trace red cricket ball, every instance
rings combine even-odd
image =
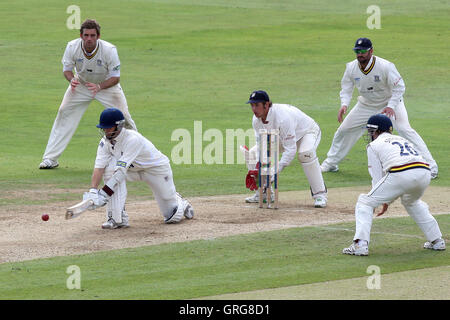
[[[43,221],[47,221],[49,219],[49,215],[47,214],[43,214],[41,218],[42,218]]]

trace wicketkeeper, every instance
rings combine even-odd
[[[292,162],[296,155],[301,165],[310,185],[311,193],[314,200],[314,206],[322,208],[326,207],[327,203],[327,190],[325,185],[316,151],[321,139],[321,130],[317,123],[310,117],[296,107],[288,104],[273,104],[265,91],[258,90],[251,93],[250,97],[247,103],[251,105],[254,114],[252,124],[256,137],[256,145],[249,150],[243,150],[248,169],[246,180],[246,186],[251,190],[257,190],[257,177],[258,173],[256,165],[258,161],[259,129],[265,129],[269,131],[273,129],[279,129],[280,150],[282,154],[279,164],[279,168],[278,175],[287,166]],[[251,197],[245,199],[247,203],[259,203],[259,192],[257,192]]]

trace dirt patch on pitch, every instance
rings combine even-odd
[[[233,195],[189,198],[195,210],[195,218],[173,225],[165,225],[155,200],[143,201],[128,201],[127,206],[131,227],[126,229],[103,230],[99,227],[105,220],[104,208],[94,211],[90,211],[73,220],[64,220],[64,208],[74,204],[73,201],[56,203],[45,205],[8,205],[0,208],[0,263],[28,260],[48,257],[81,254],[99,251],[202,239],[209,239],[232,235],[304,226],[329,224],[354,220],[354,206],[359,194],[367,192],[369,188],[358,188],[339,188],[329,190],[329,203],[327,208],[314,208],[309,191],[281,192],[279,210],[258,209],[256,204],[247,204],[243,201],[247,195]],[[424,197],[433,214],[448,213],[448,196],[450,188],[429,187]],[[400,203],[398,200],[391,205],[386,217],[407,215]],[[45,222],[40,219],[43,213],[50,214],[50,219]],[[22,193],[21,197],[27,197],[27,193]]]

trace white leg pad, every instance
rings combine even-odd
[[[299,159],[303,168],[305,174],[310,185],[313,198],[319,195],[323,197],[327,198],[327,192],[320,167],[320,164],[317,157],[313,160],[309,162],[302,162],[301,154],[299,154]]]
[[[122,223],[122,219],[123,213],[125,209],[125,204],[127,196],[127,192],[126,181],[122,180],[121,182],[117,183],[114,187],[114,192],[107,204],[106,209],[106,219],[112,218],[117,223]],[[113,167],[109,166],[105,169],[104,180],[107,181],[113,176],[114,172]]]

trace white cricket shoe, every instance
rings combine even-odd
[[[177,194],[177,206],[173,211],[170,217],[165,217],[164,222],[164,223],[169,224],[177,223],[181,221],[183,217],[183,216],[187,219],[192,219],[194,216],[194,211],[192,206],[189,201],[184,198],[178,193]]]
[[[186,219],[192,219],[194,216],[194,210],[192,206],[188,200],[184,199],[183,198],[184,204],[184,215]]]
[[[428,242],[430,241],[425,242],[424,247],[425,249],[438,250],[445,250],[446,248],[445,241],[441,238],[435,240],[431,242]]]
[[[431,172],[431,179],[436,179],[438,176],[438,172],[437,168],[433,169],[432,167]]]
[[[314,207],[317,208],[325,208],[327,205],[327,200],[326,198],[321,196],[317,196],[314,200]]]
[[[109,218],[106,222],[102,224],[102,229],[111,229],[124,228],[128,228],[129,226],[129,222],[127,217],[126,220],[123,216],[121,223],[116,223],[114,219],[113,218]]]
[[[368,246],[367,244],[363,245],[359,245],[358,243],[354,241],[348,248],[344,248],[342,252],[344,254],[360,256],[368,256],[369,253]]]
[[[43,159],[39,166],[39,169],[51,169],[55,168],[59,166],[59,163],[56,161],[49,159]]]
[[[248,203],[258,203],[259,201],[259,191],[255,191],[257,192],[252,196],[245,199],[245,202]]]
[[[332,165],[330,164],[325,160],[321,165],[320,167],[322,172],[337,172],[339,169],[338,165]]]
[[[248,203],[259,203],[259,191],[256,191],[254,195],[245,199],[245,202]],[[264,191],[263,196],[263,203],[266,203],[267,201],[266,193]],[[273,191],[271,194],[271,203],[273,203],[275,198]]]

